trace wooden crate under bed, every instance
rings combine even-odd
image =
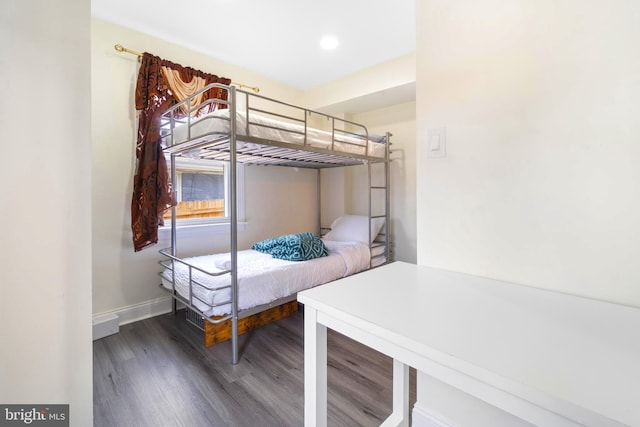
[[[260,312],[238,319],[238,335],[242,334],[262,326],[294,314],[298,311],[298,301],[294,300],[272,307]],[[186,308],[186,316],[188,321],[204,331],[204,342],[206,347],[231,339],[232,335],[231,319],[215,324],[209,322],[196,313]],[[211,318],[215,320],[225,316],[212,316]]]

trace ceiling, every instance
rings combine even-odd
[[[92,17],[121,25],[208,55],[300,89],[306,89],[353,73],[386,61],[415,51],[415,21],[414,0],[234,0],[92,0]],[[328,52],[320,47],[320,39],[328,34],[338,37],[340,45],[334,50]]]

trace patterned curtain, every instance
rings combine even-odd
[[[178,102],[161,68],[165,67],[173,71],[173,81],[179,74],[179,80],[187,84],[198,79],[203,79],[206,85],[213,83],[230,84],[231,80],[170,62],[144,52],[137,80],[135,99],[136,110],[138,111],[138,130],[136,152],[137,163],[134,178],[132,204],[131,209],[134,250],[138,251],[158,241],[158,226],[163,224],[162,215],[165,210],[176,204],[165,157],[162,152],[160,133],[160,117],[165,111]],[[220,99],[227,100],[228,92],[219,88],[213,88],[203,95],[202,100],[211,99]],[[218,104],[216,108],[226,108],[225,104]]]

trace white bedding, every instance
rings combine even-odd
[[[238,306],[241,310],[268,303],[277,299],[294,294],[299,291],[353,274],[368,268],[370,263],[369,246],[359,242],[337,242],[324,240],[329,252],[328,256],[306,261],[287,261],[273,258],[271,255],[251,250],[238,251]],[[210,290],[194,284],[193,289],[193,304],[207,316],[228,314],[230,310],[229,303],[212,309],[211,305],[230,301],[230,289]],[[218,272],[226,269],[230,261],[229,253],[224,253],[190,258],[184,261],[210,272]],[[189,268],[183,264],[176,261],[176,290],[182,297],[189,299]],[[212,276],[193,270],[193,279],[211,288],[229,285],[231,275]],[[162,285],[171,291],[171,271],[165,270],[162,274]],[[197,301],[195,295],[207,303]]]
[[[376,157],[385,157],[386,149],[384,143],[370,141],[346,134],[336,134],[336,140],[332,148],[332,133],[308,127],[307,132],[307,144],[313,147]],[[276,120],[270,116],[251,112],[249,116],[251,123],[259,123],[260,125],[250,124],[249,129],[249,136],[300,145],[304,144],[304,126],[282,120]],[[199,136],[211,133],[228,133],[230,125],[229,118],[229,109],[217,111],[194,120],[191,125],[191,140]],[[188,126],[183,125],[175,127],[173,145],[177,145],[188,140]],[[236,122],[237,134],[241,136],[246,134],[246,114],[238,112]],[[259,148],[256,144],[238,142],[238,147]],[[288,132],[284,129],[290,130],[303,133],[303,134]],[[276,129],[267,126],[277,127],[282,129]]]

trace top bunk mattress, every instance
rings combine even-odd
[[[259,140],[275,141],[297,146],[317,148],[342,153],[383,159],[386,155],[385,137],[375,137],[348,132],[339,131],[331,132],[307,126],[305,132],[305,126],[294,119],[288,118],[279,119],[272,115],[251,111],[248,115],[244,112],[236,112],[236,127],[237,147],[250,149],[257,148],[262,144],[253,142],[255,137]],[[230,130],[230,110],[224,109],[197,118],[185,119],[185,124],[176,124],[172,134],[165,136],[165,146],[174,147],[196,140],[214,140],[229,136]]]

